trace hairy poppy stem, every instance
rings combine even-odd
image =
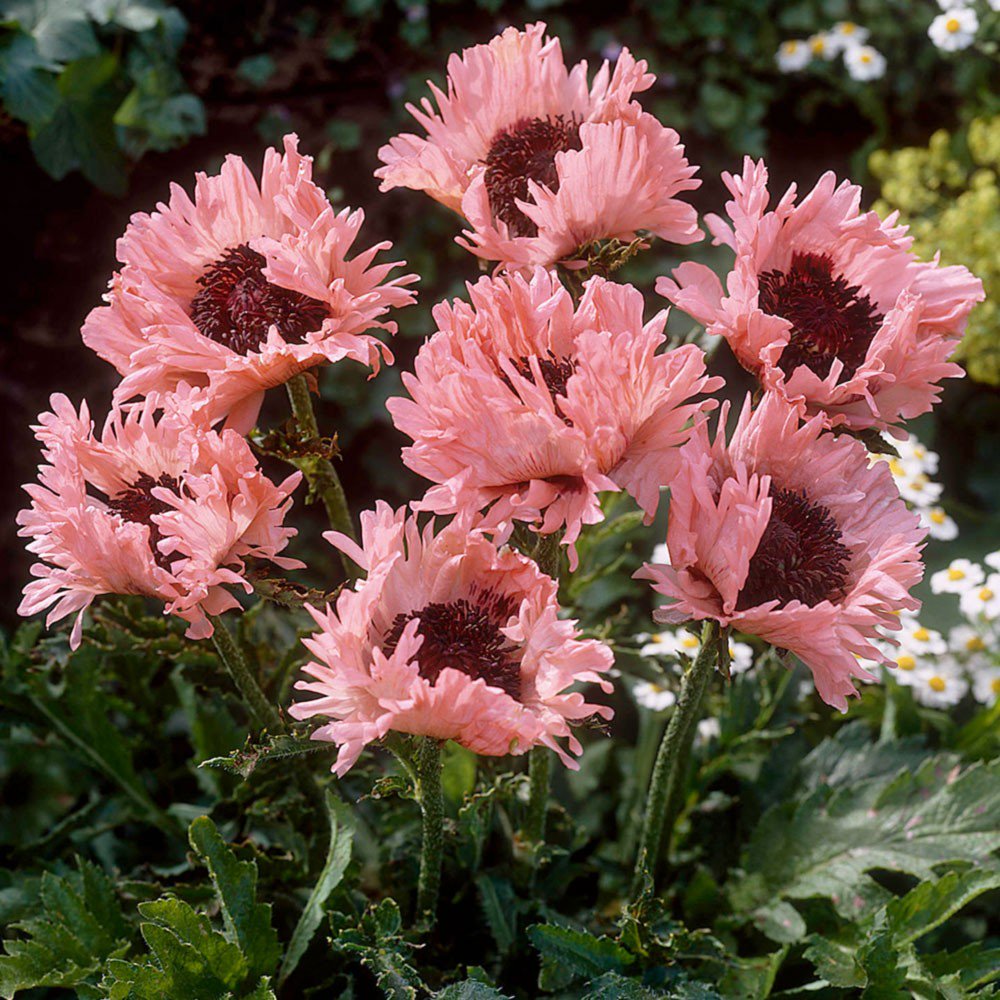
[[[416,773],[416,790],[422,816],[422,837],[418,886],[417,911],[418,921],[430,928],[435,923],[440,884],[444,842],[444,810],[441,777],[442,767],[440,742],[429,737],[423,737],[420,742],[414,757]]]
[[[330,459],[317,455],[307,455],[297,460],[295,464],[300,468],[314,491],[321,498],[333,529],[356,541],[357,537],[344,490],[334,466]],[[287,381],[286,386],[293,414],[301,432],[306,438],[319,438],[319,432],[310,392],[305,376],[300,374]],[[358,577],[358,567],[342,552],[341,559],[349,580]]]
[[[669,841],[677,814],[670,815],[669,804],[679,802],[680,784],[684,779],[689,753],[705,692],[718,658],[719,626],[714,620],[707,620],[703,628],[700,650],[692,666],[684,676],[679,696],[659,749],[651,778],[632,888],[632,899],[638,899],[654,881],[662,844]]]

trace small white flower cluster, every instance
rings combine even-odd
[[[869,81],[881,78],[886,71],[886,58],[871,45],[866,44],[869,34],[868,30],[850,21],[836,23],[830,31],[817,33],[806,39],[790,39],[781,44],[776,55],[776,61],[780,71],[786,73],[801,71],[814,60],[831,61],[841,54],[850,77],[859,81]]]
[[[980,26],[980,18],[970,0],[938,0],[942,13],[935,17],[928,29],[928,35],[937,48],[946,52],[953,52],[965,49],[973,44]],[[1000,0],[987,0],[987,6],[993,11],[1000,11]]]
[[[911,688],[917,701],[930,707],[943,708],[957,704],[970,689],[975,700],[989,706],[1000,698],[1000,662],[997,651],[1000,640],[1000,550],[985,556],[985,567],[966,559],[954,559],[947,568],[932,575],[930,583],[933,593],[956,595],[965,622],[950,629],[947,640],[940,632],[924,627],[913,614],[900,615],[902,630],[894,635],[900,645],[885,644],[883,650],[892,661],[891,674],[899,684]],[[879,667],[866,661],[863,666],[877,674]]]
[[[888,438],[899,453],[899,458],[882,454],[872,456],[872,461],[887,461],[902,497],[919,515],[923,523],[928,529],[931,538],[947,541],[957,537],[958,531],[956,523],[939,504],[943,487],[932,478],[938,471],[939,457],[935,452],[928,450],[914,435],[910,435],[903,442]]]
[[[636,636],[636,640],[642,644],[639,652],[642,657],[667,658],[679,664],[681,656],[695,658],[701,647],[700,637],[685,629],[675,631],[665,631],[651,635],[644,633]],[[655,712],[664,711],[673,706],[676,700],[676,692],[671,685],[645,681],[634,684],[632,691],[634,698],[640,706]],[[749,671],[754,666],[754,652],[752,647],[746,643],[729,640],[730,674],[740,674]],[[653,562],[657,561],[658,553],[654,551]]]

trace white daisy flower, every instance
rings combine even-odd
[[[946,11],[961,9],[969,5],[970,0],[937,0],[939,8]]]
[[[929,37],[939,49],[950,52],[965,49],[972,44],[979,26],[978,16],[973,9],[965,7],[955,7],[935,17],[928,30]]]
[[[809,37],[808,44],[812,57],[819,58],[829,61],[833,59],[838,53],[839,49],[828,33],[820,32]]]
[[[993,569],[1000,571],[1000,551],[996,551],[988,554],[984,557],[984,562]]]
[[[926,527],[931,538],[939,540],[952,540],[959,535],[957,524],[940,506],[933,506],[919,511],[921,523]]]
[[[991,10],[995,12],[1000,11],[1000,0],[987,0],[989,6]]]
[[[851,21],[840,21],[835,24],[827,36],[830,45],[834,46],[837,50],[845,52],[854,47],[859,46],[866,42],[870,34],[867,29]]]
[[[807,46],[801,39],[792,39],[781,42],[775,53],[775,63],[779,71],[786,74],[799,71],[807,65],[811,57]]]
[[[909,619],[903,622],[903,628],[898,636],[901,649],[917,656],[938,656],[948,652],[948,645],[940,632],[926,628],[914,619]]]
[[[650,558],[650,562],[659,565],[670,565],[670,556],[668,547],[665,542],[655,545]]]
[[[994,573],[988,576],[982,586],[972,588],[962,593],[960,599],[960,607],[964,615],[971,620],[983,618],[989,621],[1000,616],[1000,574]]]
[[[987,655],[988,641],[981,631],[967,624],[954,626],[949,632],[948,642],[950,651],[964,661],[976,662],[981,661],[986,663],[989,659]]]
[[[939,458],[938,454],[928,449],[911,433],[904,441],[891,440],[899,453],[899,460],[905,465],[932,476],[937,473],[939,466]]]
[[[946,708],[957,704],[964,696],[969,688],[968,682],[953,664],[946,661],[940,661],[932,665],[925,666],[916,672],[914,682],[911,686],[914,697],[920,704],[935,708]]]
[[[884,56],[870,45],[857,45],[847,48],[844,54],[845,65],[852,79],[864,82],[879,79],[884,76],[887,64]]]
[[[655,712],[665,711],[674,705],[676,701],[676,695],[670,688],[651,682],[642,681],[633,686],[633,695],[638,705]]]
[[[721,726],[719,720],[714,717],[708,717],[699,721],[696,728],[695,745],[704,745],[721,736]]]
[[[946,593],[961,594],[982,584],[985,578],[985,573],[981,566],[967,559],[962,558],[952,560],[948,567],[933,574],[930,579],[931,591],[936,594]]]
[[[942,485],[933,481],[924,473],[913,475],[896,479],[901,496],[907,501],[917,507],[930,507],[936,504],[940,497],[943,490]]]
[[[731,674],[741,674],[750,670],[754,664],[754,652],[753,647],[746,643],[735,641],[731,641],[729,645],[730,667]]]
[[[678,651],[678,634],[671,631],[649,634],[644,633],[636,636],[636,640],[644,643],[640,649],[640,655],[644,657],[669,656],[675,656]]]
[[[892,676],[896,682],[904,686],[912,686],[915,682],[919,672],[929,666],[909,651],[903,650],[897,650],[889,655],[891,663],[886,666],[892,671]]]
[[[981,667],[972,673],[972,690],[973,696],[977,702],[987,705],[993,705],[1000,697],[1000,667],[993,665]]]

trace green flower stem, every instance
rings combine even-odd
[[[416,790],[422,816],[422,837],[418,886],[417,911],[418,921],[428,927],[434,925],[440,886],[444,841],[444,809],[441,779],[441,742],[428,737],[423,737],[416,752],[414,761],[417,777]]]
[[[222,618],[218,616],[209,616],[214,628],[212,639],[220,659],[226,668],[243,700],[255,729],[277,735],[288,733],[287,727],[274,706],[264,693],[249,667],[243,654]],[[293,778],[303,793],[325,822],[329,822],[325,793],[314,773],[296,767]]]
[[[684,676],[679,696],[659,749],[652,774],[632,888],[633,898],[638,898],[645,890],[647,882],[655,882],[657,864],[665,836],[668,842],[676,812],[670,816],[671,801],[675,811],[679,802],[678,785],[683,782],[686,765],[703,698],[717,661],[719,630],[717,621],[707,620],[703,628],[701,647],[693,665]]]
[[[275,736],[286,732],[286,727],[273,704],[265,695],[249,667],[244,656],[222,618],[218,616],[209,616],[214,628],[212,639],[219,656],[239,692],[250,715],[254,727],[259,730],[266,730]]]
[[[296,463],[317,495],[321,498],[333,529],[356,541],[357,537],[345,493],[335,468],[329,459],[316,455],[308,455],[300,458]],[[308,385],[305,376],[300,374],[289,380],[286,385],[292,411],[301,432],[306,438],[319,438],[319,431]],[[359,576],[358,567],[342,552],[341,559],[349,580]]]

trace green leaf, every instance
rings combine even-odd
[[[900,961],[900,955],[889,933],[881,933],[862,949],[859,955],[859,962],[868,980],[861,995],[864,1000],[908,1000],[912,995],[904,986],[906,979],[906,971]]]
[[[37,125],[51,117],[59,101],[59,93],[51,64],[42,58],[33,38],[18,31],[0,52],[0,96],[6,109],[11,116],[31,125]]]
[[[663,995],[646,988],[640,980],[622,976],[616,973],[607,973],[588,984],[587,991],[583,996],[582,1000],[654,1000]]]
[[[950,756],[928,757],[917,770],[904,770],[893,780],[884,776],[831,788],[824,786],[768,811],[755,829],[741,865],[745,874],[729,887],[736,909],[748,912],[779,898],[794,899],[823,896],[842,902],[856,897],[870,882],[864,873],[877,868],[909,873],[921,879],[933,878],[935,865],[957,861],[977,862],[1000,845],[1000,833],[994,819],[1000,804],[1000,761],[959,770]],[[873,758],[884,752],[882,743],[869,748]]]
[[[435,1000],[509,1000],[509,995],[501,992],[493,987],[477,980],[470,979],[451,985],[440,991],[433,994]]]
[[[61,0],[21,0],[21,2],[7,3],[4,8],[4,18],[14,22],[32,36],[43,59],[58,63],[65,63],[73,60],[96,55],[99,51],[99,45],[91,23],[83,6]]]
[[[272,56],[266,53],[244,58],[236,67],[236,75],[245,81],[258,88],[263,87],[276,71],[276,65]]]
[[[957,975],[960,983],[966,989],[973,989],[984,986],[1000,979],[1000,946],[990,947],[976,941],[959,950],[921,956],[922,964],[930,974],[940,978]]]
[[[1000,887],[1000,868],[993,865],[983,868],[972,868],[963,872],[952,872],[935,881],[922,882],[904,896],[889,903],[886,910],[889,931],[900,943],[911,943],[940,925],[981,894]]]
[[[239,945],[249,964],[249,973],[254,977],[270,974],[276,968],[281,952],[277,935],[271,924],[271,904],[256,903],[257,868],[253,861],[239,862],[209,817],[203,815],[192,822],[189,832],[190,844],[205,862],[219,897],[227,932]]]
[[[330,842],[325,863],[296,926],[282,962],[278,978],[279,985],[285,982],[294,970],[308,947],[322,919],[326,900],[342,879],[350,861],[354,830],[348,810],[339,806],[333,795],[327,790],[326,799],[330,828]]]
[[[809,944],[804,953],[804,957],[813,963],[819,975],[830,985],[843,988],[862,987],[867,981],[865,973],[858,965],[856,943],[844,944],[819,935],[811,935],[808,940]]]
[[[597,937],[585,931],[549,924],[535,924],[528,928],[527,935],[540,954],[543,961],[538,982],[540,988],[550,990],[563,988],[579,978],[592,978],[606,972],[622,972],[632,961],[631,954],[611,939],[604,937]]]
[[[508,953],[517,941],[517,901],[512,885],[508,880],[487,874],[481,874],[476,880],[483,912],[498,949],[502,955]]]
[[[60,179],[73,169],[80,169],[89,180],[109,193],[122,194],[125,187],[125,162],[114,130],[113,117],[123,95],[118,59],[114,53],[107,52],[100,55],[79,59],[69,64],[58,79],[59,102],[50,118],[30,133],[32,149],[40,165],[56,179]]]
[[[0,956],[0,996],[11,999],[19,990],[40,987],[74,987],[87,981],[107,959],[125,954],[129,946],[129,932],[111,880],[97,867],[82,859],[77,859],[78,871],[62,877],[47,872],[42,877],[40,887],[41,915],[13,924],[10,929],[23,931],[25,937],[7,939],[3,942],[5,955]]]
[[[219,768],[238,775],[246,780],[262,763],[330,751],[330,744],[284,735],[266,735],[262,742],[255,742],[249,737],[245,746],[224,756],[214,757],[203,761],[199,766]]]

